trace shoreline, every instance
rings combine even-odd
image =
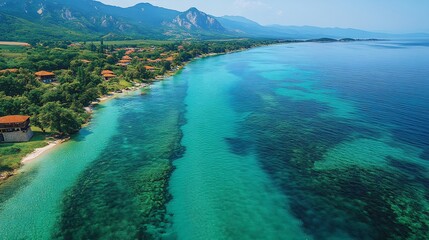
[[[140,83],[130,88],[122,89],[121,92],[112,92],[102,96],[98,98],[97,102],[93,102],[88,106],[84,108],[86,112],[92,115],[95,106],[99,104],[104,103],[117,97],[125,93],[141,90],[141,89],[150,87],[154,81],[155,82],[164,80],[167,78],[175,75],[179,71],[176,71],[167,76],[161,76],[161,78],[153,79],[151,83]],[[59,139],[51,141],[47,141],[48,145],[41,148],[37,148],[32,152],[23,157],[20,162],[23,165],[27,164],[36,160],[43,155],[48,154],[52,150],[63,143],[68,141],[71,137],[68,137],[64,139]],[[19,170],[22,166],[21,166],[13,171],[7,172],[4,173],[5,177],[0,178],[0,183],[5,180],[17,174]],[[83,124],[82,128],[86,127],[91,122],[90,120]]]
[[[243,49],[238,49],[233,51],[229,51],[221,53],[212,53],[204,54],[194,57],[188,61],[181,64],[175,70],[167,72],[167,73],[161,76],[157,76],[148,83],[133,83],[136,84],[132,87],[123,89],[119,92],[111,92],[105,95],[99,97],[96,101],[92,103],[88,106],[84,108],[86,112],[90,115],[89,119],[91,118],[94,111],[94,107],[99,104],[104,103],[121,95],[128,92],[136,91],[140,90],[144,88],[150,88],[151,85],[156,82],[163,81],[174,76],[190,63],[196,60],[205,58],[212,57],[234,53],[240,52],[254,48],[264,46],[264,45]],[[70,137],[63,139],[59,139],[52,141],[47,141],[48,145],[41,148],[37,148],[32,152],[23,157],[20,162],[21,166],[16,169],[12,171],[2,173],[0,180],[0,184],[18,173],[22,166],[36,160],[43,155],[47,154],[58,146],[70,139]],[[82,128],[86,127],[92,121],[88,120],[87,122],[82,125]]]
[[[47,141],[48,145],[45,146],[41,148],[37,148],[32,152],[23,157],[20,162],[22,166],[23,165],[30,163],[42,156],[49,153],[49,152],[68,140],[70,140],[70,137],[69,137],[62,139],[58,139],[51,141]],[[94,110],[94,106],[100,104],[100,103],[104,103],[115,98],[116,97],[122,93],[112,93],[107,95],[102,96],[99,98],[99,102],[92,103],[88,106],[84,108],[87,113],[92,114]],[[135,88],[130,88],[132,89],[128,90],[123,89],[122,92],[123,93],[135,91],[148,86],[147,84],[147,86],[143,86]],[[0,179],[1,180],[5,180],[9,177],[14,176],[21,167],[12,172],[10,172],[8,177],[4,179]],[[83,124],[82,128],[86,127],[91,121],[89,120],[88,122]]]
[[[26,164],[35,160],[39,157],[46,153],[67,140],[68,139],[65,139],[61,140],[57,140],[48,142],[48,146],[47,144],[45,147],[33,149],[35,150],[21,159],[21,164]]]

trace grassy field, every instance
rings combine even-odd
[[[44,133],[36,129],[32,138],[29,142],[15,143],[0,143],[0,173],[7,171],[12,171],[20,166],[21,159],[30,153],[34,151],[34,149],[43,147],[47,145],[46,137],[50,133]]]
[[[0,45],[0,50],[19,50],[26,49],[25,47],[21,46],[5,45]]]
[[[133,85],[133,84],[122,79],[119,81],[120,88],[121,87],[123,89],[128,87],[132,87]]]
[[[0,66],[2,65],[2,62],[12,66],[15,65],[16,61],[18,61],[25,57],[26,57],[26,52],[27,48],[22,46],[14,46],[0,45]],[[4,67],[0,67],[0,70],[2,68],[6,68]]]

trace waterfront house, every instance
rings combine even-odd
[[[8,116],[0,117],[0,142],[22,142],[29,141],[33,135],[30,125],[30,117],[21,115],[10,115]]]
[[[55,81],[55,74],[52,72],[44,71],[40,71],[35,73],[36,77],[41,81],[45,83],[50,83],[54,81]]]

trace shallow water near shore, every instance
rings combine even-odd
[[[145,94],[137,93],[109,101],[97,109],[92,123],[69,142],[63,144],[45,156],[25,166],[21,173],[0,186],[0,239],[11,239],[237,239],[429,239],[429,74],[429,48],[426,43],[378,42],[346,43],[307,43],[270,46],[237,53],[196,60],[175,77],[156,84]]]

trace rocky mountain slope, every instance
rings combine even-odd
[[[263,26],[246,18],[235,16],[214,17],[195,8],[191,8],[184,12],[177,11],[154,6],[148,3],[141,3],[131,7],[125,8],[107,5],[93,0],[0,0],[0,40],[16,41],[61,40],[140,39],[204,39],[237,38],[247,37],[252,38],[303,39],[318,38],[379,38],[412,37],[416,36],[429,38],[429,34],[417,35],[396,35],[375,33],[353,29],[284,26],[275,25],[271,26]]]
[[[197,36],[202,39],[205,35],[212,36],[214,31],[218,33],[227,32],[215,18],[193,8],[183,13],[176,11],[154,6],[145,2],[128,8],[123,8],[106,5],[96,1],[86,0],[3,0],[0,3],[0,40],[26,40],[31,38],[48,39],[53,38],[76,39],[88,39],[111,38],[121,39],[136,38],[153,38],[158,39]],[[26,29],[18,35],[19,29]]]

